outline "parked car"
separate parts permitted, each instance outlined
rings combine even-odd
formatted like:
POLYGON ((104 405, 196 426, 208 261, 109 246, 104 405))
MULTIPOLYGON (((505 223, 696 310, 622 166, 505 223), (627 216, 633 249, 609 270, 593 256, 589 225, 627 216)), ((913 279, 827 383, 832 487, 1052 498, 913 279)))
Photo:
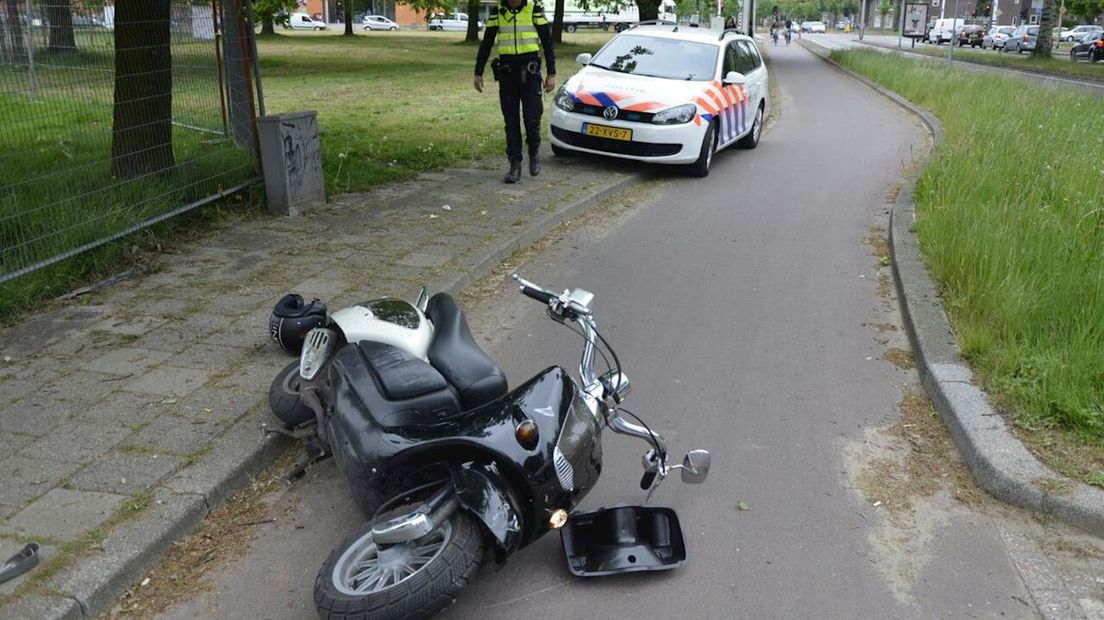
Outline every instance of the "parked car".
POLYGON ((324 21, 314 19, 310 16, 304 13, 295 13, 289 16, 288 27, 294 29, 301 29, 318 31, 327 29, 328 27, 324 21))
POLYGON ((1097 25, 1079 25, 1069 29, 1063 29, 1058 36, 1059 40, 1070 42, 1079 41, 1087 34, 1104 32, 1104 27, 1097 25))
POLYGON ((370 30, 395 31, 399 30, 399 25, 395 22, 386 17, 379 15, 366 15, 363 19, 364 30, 370 30))
MULTIPOLYGON (((469 18, 467 14, 463 13, 456 13, 448 16, 436 15, 428 24, 428 29, 432 31, 467 31, 469 18)), ((483 22, 477 22, 478 29, 482 30, 484 26, 483 22)))
POLYGON ((1070 60, 1074 62, 1081 60, 1085 60, 1094 63, 1104 60, 1104 31, 1097 31, 1084 34, 1080 40, 1070 51, 1070 60))
POLYGON ((1015 52, 1020 55, 1025 51, 1031 51, 1035 49, 1037 42, 1039 30, 1039 25, 1021 25, 1012 33, 1006 41, 1003 51, 1008 52, 1015 52))
POLYGON ((575 59, 584 67, 564 83, 555 96, 551 119, 551 139, 553 154, 562 155, 575 151, 605 155, 636 161, 687 165, 694 176, 707 176, 715 152, 734 144, 747 149, 756 148, 770 104, 768 69, 751 37, 707 29, 644 25, 629 29, 615 36, 593 56, 583 53, 575 59))
POLYGON ((102 28, 106 24, 98 17, 89 15, 73 14, 71 18, 73 28, 102 28))
POLYGON ((928 38, 930 42, 938 45, 946 42, 951 43, 954 39, 956 30, 960 27, 965 25, 964 19, 960 18, 945 18, 941 19, 937 19, 929 32, 928 38))
POLYGON ((978 25, 968 25, 960 26, 957 32, 957 42, 960 47, 968 45, 972 47, 980 47, 984 38, 986 33, 983 27, 978 25))
POLYGON ((1006 40, 1011 34, 1015 30, 1015 26, 996 26, 989 31, 983 38, 982 43, 982 49, 996 49, 1003 48, 1006 40))
POLYGON ((801 24, 801 30, 805 32, 814 33, 826 33, 826 26, 823 22, 817 21, 806 21, 801 24))

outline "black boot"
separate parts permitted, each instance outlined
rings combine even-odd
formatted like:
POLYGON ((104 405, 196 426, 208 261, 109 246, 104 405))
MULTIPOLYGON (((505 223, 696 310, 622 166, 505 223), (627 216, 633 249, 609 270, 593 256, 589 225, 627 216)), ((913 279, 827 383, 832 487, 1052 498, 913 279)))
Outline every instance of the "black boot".
POLYGON ((510 166, 509 170, 504 178, 504 182, 508 184, 516 183, 520 180, 521 174, 521 161, 517 162, 510 162, 510 166))
POLYGON ((538 176, 542 170, 541 159, 539 151, 531 151, 529 155, 529 171, 532 176, 538 176))

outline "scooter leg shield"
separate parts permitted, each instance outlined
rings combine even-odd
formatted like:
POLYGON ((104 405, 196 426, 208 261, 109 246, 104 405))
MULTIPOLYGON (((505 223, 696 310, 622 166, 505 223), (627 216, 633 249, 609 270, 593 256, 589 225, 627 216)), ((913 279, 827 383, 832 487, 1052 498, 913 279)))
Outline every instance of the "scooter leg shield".
POLYGON ((452 482, 461 505, 482 524, 497 544, 501 553, 508 554, 517 549, 521 541, 521 521, 518 513, 510 499, 509 487, 493 465, 468 463, 462 466, 450 467, 452 482))

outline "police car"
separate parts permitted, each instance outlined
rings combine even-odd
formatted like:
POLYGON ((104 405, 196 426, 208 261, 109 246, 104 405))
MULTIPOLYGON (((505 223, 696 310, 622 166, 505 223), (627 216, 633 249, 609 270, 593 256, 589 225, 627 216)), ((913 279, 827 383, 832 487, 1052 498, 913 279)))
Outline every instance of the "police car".
POLYGON ((594 55, 580 54, 576 61, 585 66, 559 89, 555 97, 551 120, 552 151, 559 156, 578 151, 647 162, 689 164, 692 175, 707 176, 715 152, 733 144, 749 149, 757 147, 764 120, 770 109, 767 68, 752 38, 733 32, 665 25, 638 25, 615 36, 594 55))

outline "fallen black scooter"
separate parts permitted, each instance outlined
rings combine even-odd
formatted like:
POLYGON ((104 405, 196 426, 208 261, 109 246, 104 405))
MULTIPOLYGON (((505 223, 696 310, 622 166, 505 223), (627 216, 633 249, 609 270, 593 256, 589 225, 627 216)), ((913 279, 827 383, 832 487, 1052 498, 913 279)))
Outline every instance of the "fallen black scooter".
POLYGON ((630 390, 615 353, 597 331, 590 306, 594 295, 578 288, 557 295, 515 275, 523 293, 545 305, 552 320, 578 324, 585 342, 578 384, 563 368, 552 366, 507 394, 504 374, 473 341, 462 313, 451 298, 440 293, 428 301, 426 314, 435 328, 426 361, 399 347, 367 340, 336 346, 340 340, 320 327, 307 336, 301 360, 300 398, 316 415, 315 433, 324 453, 333 455, 368 523, 334 550, 320 569, 313 592, 320 617, 399 619, 431 616, 453 602, 489 552, 499 563, 548 532, 560 528, 571 573, 582 576, 674 568, 685 562, 686 550, 675 512, 665 508, 626 506, 585 514, 572 513, 597 480, 602 466, 600 437, 604 427, 648 441, 641 488, 651 492, 676 468, 685 482, 704 482, 711 462, 706 450, 690 451, 681 464, 669 465, 664 439, 645 425, 628 422, 619 406, 630 390), (614 361, 607 373, 596 375, 593 361, 601 343, 614 361))

